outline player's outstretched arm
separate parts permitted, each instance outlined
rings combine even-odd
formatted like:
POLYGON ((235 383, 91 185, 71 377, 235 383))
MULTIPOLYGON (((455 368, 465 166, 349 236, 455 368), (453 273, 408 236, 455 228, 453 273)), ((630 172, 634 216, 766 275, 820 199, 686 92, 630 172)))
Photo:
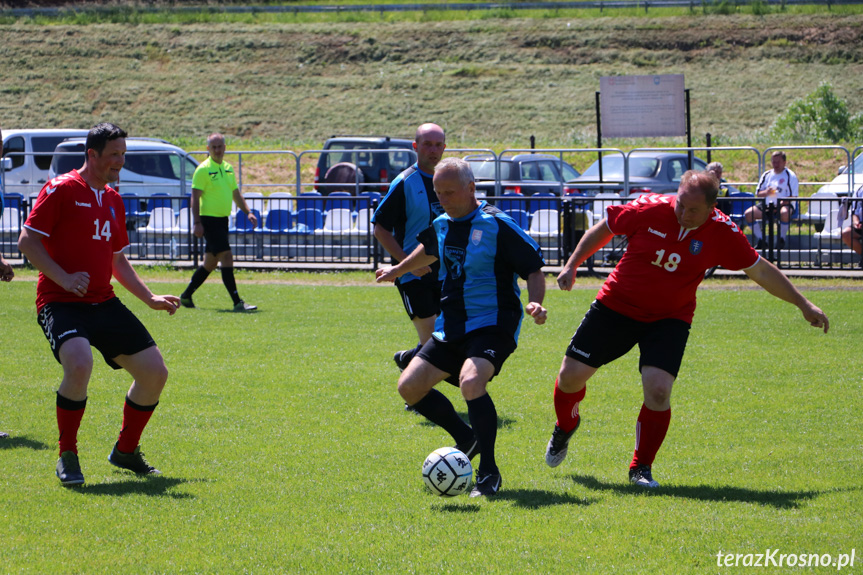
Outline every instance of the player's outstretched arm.
POLYGON ((588 230, 581 239, 557 278, 558 285, 561 290, 570 291, 574 284, 577 268, 586 260, 609 242, 614 236, 607 224, 605 217, 588 230))
POLYGON ((547 311, 542 305, 545 293, 545 276, 541 270, 537 270, 528 276, 527 281, 528 298, 529 302, 525 307, 527 314, 531 316, 537 325, 543 325, 547 318, 547 311))
POLYGON ((437 257, 426 254, 424 245, 420 244, 414 251, 397 265, 378 269, 376 271, 376 283, 393 282, 404 274, 411 272, 418 272, 434 263, 437 259, 437 257))
POLYGON ((120 284, 136 297, 145 303, 151 308, 157 310, 163 310, 173 315, 179 307, 179 297, 171 295, 154 295, 140 278, 131 265, 124 254, 122 252, 113 254, 113 274, 120 284))
POLYGON ((821 310, 801 294, 778 268, 762 257, 756 264, 745 270, 748 276, 771 294, 798 307, 806 320, 814 327, 822 328, 825 334, 829 328, 829 320, 822 310, 821 310))

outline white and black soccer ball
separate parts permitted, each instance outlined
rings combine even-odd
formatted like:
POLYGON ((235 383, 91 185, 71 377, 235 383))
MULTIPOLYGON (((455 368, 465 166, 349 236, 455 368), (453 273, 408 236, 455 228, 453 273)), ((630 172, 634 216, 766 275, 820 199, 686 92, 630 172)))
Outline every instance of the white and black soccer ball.
POLYGON ((473 470, 470 460, 464 453, 457 449, 450 447, 442 447, 432 452, 425 460, 422 467, 422 474, 425 485, 435 495, 452 497, 466 492, 471 483, 473 470))

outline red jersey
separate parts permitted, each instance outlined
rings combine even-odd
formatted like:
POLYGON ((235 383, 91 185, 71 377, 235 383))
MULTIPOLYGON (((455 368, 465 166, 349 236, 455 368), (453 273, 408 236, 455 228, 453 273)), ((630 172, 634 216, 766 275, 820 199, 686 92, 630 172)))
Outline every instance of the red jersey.
POLYGON ((760 257, 734 222, 715 208, 710 218, 697 229, 686 229, 680 225, 674 212, 676 196, 653 194, 646 194, 625 205, 615 205, 608 208, 607 225, 614 234, 628 236, 628 245, 625 254, 599 291, 597 300, 611 309, 637 321, 654 321, 667 318, 675 318, 691 323, 696 306, 696 291, 707 269, 719 265, 731 270, 745 269, 755 264, 760 257))
POLYGON ((113 256, 129 245, 125 222, 124 204, 120 195, 106 184, 104 190, 95 190, 86 183, 76 170, 52 179, 43 187, 24 225, 27 229, 45 236, 42 242, 51 258, 68 273, 88 272, 90 277, 87 293, 82 298, 67 291, 43 274, 39 273, 36 304, 39 311, 46 304, 52 302, 78 302, 101 303, 115 296, 111 282, 113 267, 113 256))

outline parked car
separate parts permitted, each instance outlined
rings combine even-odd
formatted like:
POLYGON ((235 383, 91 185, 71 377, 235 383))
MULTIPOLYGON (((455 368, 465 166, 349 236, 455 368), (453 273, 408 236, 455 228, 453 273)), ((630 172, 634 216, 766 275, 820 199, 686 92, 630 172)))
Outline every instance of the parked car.
MULTIPOLYGON (((849 196, 849 180, 848 165, 839 168, 839 175, 829 183, 819 188, 818 192, 824 194, 821 192, 832 192, 838 197, 849 196)), ((853 162, 854 172, 853 183, 850 189, 851 194, 863 185, 863 154, 856 157, 853 162)))
POLYGON ((76 129, 3 129, 3 147, 5 192, 10 193, 18 193, 25 197, 39 192, 49 178, 49 170, 55 148, 61 142, 72 137, 86 137, 88 130, 76 129))
MULTIPOLYGON (((579 176, 579 172, 568 163, 553 155, 528 153, 498 158, 500 185, 500 194, 515 193, 524 195, 549 194, 560 196, 564 183, 579 176)), ((476 190, 488 196, 495 196, 496 162, 492 156, 484 155, 469 155, 464 158, 471 166, 476 182, 476 190)))
POLYGON ((315 189, 324 195, 347 188, 336 184, 353 184, 352 192, 372 191, 386 193, 390 183, 403 171, 416 161, 416 155, 413 149, 413 140, 405 138, 392 138, 388 136, 334 136, 326 140, 319 158, 314 178, 315 189), (359 190, 355 189, 357 183, 361 184, 359 190), (371 150, 391 150, 375 152, 371 150))
MULTIPOLYGON (((629 157, 629 193, 673 193, 677 191, 682 176, 690 167, 688 154, 677 152, 653 152, 646 151, 632 153, 629 157)), ((563 192, 568 195, 594 196, 600 193, 616 193, 622 195, 624 191, 624 156, 617 154, 609 154, 602 157, 602 181, 598 180, 600 161, 596 161, 580 176, 567 182, 563 192)), ((706 169, 706 163, 699 158, 693 156, 691 169, 702 170, 706 169)))
MULTIPOLYGON (((150 196, 159 192, 174 196, 180 196, 191 192, 192 176, 199 163, 184 150, 164 140, 132 137, 126 139, 127 149, 124 168, 120 171, 119 181, 115 183, 118 191, 122 194, 134 194, 140 196, 150 196), (181 178, 185 178, 185 185, 180 186, 181 178)), ((49 179, 81 167, 84 163, 84 151, 86 140, 82 138, 75 138, 62 142, 56 146, 49 170, 49 179)))

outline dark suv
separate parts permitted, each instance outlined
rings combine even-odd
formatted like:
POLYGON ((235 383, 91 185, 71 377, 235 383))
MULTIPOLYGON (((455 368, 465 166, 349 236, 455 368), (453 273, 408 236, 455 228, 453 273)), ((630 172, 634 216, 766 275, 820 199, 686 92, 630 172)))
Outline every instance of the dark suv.
POLYGON ((393 138, 386 136, 333 136, 326 141, 320 154, 314 180, 316 190, 325 195, 338 190, 345 190, 355 193, 366 191, 374 191, 385 193, 396 176, 416 161, 416 155, 413 149, 413 140, 405 138, 393 138))
MULTIPOLYGON (((525 153, 498 159, 500 186, 500 195, 512 193, 528 196, 536 194, 560 196, 565 181, 579 177, 579 172, 568 163, 553 155, 535 153, 525 153)), ((496 176, 495 172, 496 164, 493 157, 485 155, 470 155, 463 158, 470 164, 476 180, 476 190, 490 196, 495 195, 496 176)))

